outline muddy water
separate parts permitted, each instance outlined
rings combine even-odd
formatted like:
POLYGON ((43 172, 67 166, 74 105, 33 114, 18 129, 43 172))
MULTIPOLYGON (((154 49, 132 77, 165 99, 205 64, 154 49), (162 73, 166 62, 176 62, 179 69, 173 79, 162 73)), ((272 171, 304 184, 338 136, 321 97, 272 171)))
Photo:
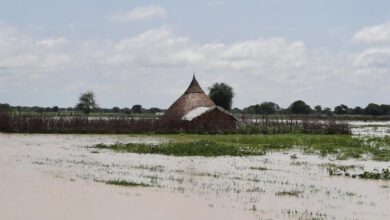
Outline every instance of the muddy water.
POLYGON ((305 155, 297 151, 270 153, 264 156, 248 157, 219 157, 215 158, 193 157, 178 157, 155 155, 145 155, 122 153, 117 153, 107 150, 98 150, 85 147, 100 143, 133 142, 158 143, 165 140, 152 138, 109 135, 38 135, 0 134, 0 159, 1 163, 37 172, 49 176, 74 182, 84 181, 93 182, 102 182, 117 179, 152 185, 156 187, 147 190, 158 190, 168 193, 178 193, 188 197, 197 196, 215 202, 210 202, 209 207, 225 207, 265 219, 309 219, 313 218, 328 219, 390 219, 390 181, 364 180, 345 177, 330 177, 327 172, 325 164, 331 163, 341 165, 355 165, 357 169, 350 171, 358 173, 367 170, 390 168, 390 163, 359 160, 337 161, 332 158, 322 158, 312 155, 305 155))

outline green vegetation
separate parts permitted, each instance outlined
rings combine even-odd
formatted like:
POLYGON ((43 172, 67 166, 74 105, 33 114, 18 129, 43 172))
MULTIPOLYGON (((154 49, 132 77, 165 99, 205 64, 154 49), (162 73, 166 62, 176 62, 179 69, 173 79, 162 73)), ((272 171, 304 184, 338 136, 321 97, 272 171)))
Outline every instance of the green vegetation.
POLYGON ((265 115, 269 115, 276 114, 280 109, 280 107, 276 104, 272 102, 263 102, 260 104, 253 105, 243 109, 242 111, 251 114, 265 115))
POLYGON ((77 109, 83 112, 87 115, 88 115, 93 111, 98 108, 98 106, 95 100, 95 95, 92 91, 88 91, 80 95, 79 99, 79 103, 76 105, 76 109, 77 109))
POLYGON ((358 168, 362 169, 362 167, 357 167, 353 165, 346 165, 348 166, 343 165, 329 164, 325 164, 327 167, 328 174, 331 176, 343 176, 350 177, 354 178, 359 177, 363 179, 380 179, 389 180, 390 178, 390 173, 389 169, 382 169, 382 171, 374 170, 375 172, 364 171, 363 173, 357 174, 356 175, 356 170, 354 175, 350 173, 351 170, 355 170, 358 168))
POLYGON ((289 110, 294 114, 308 114, 312 112, 312 110, 310 106, 305 103, 305 102, 301 100, 297 100, 290 105, 289 110))
POLYGON ((355 175, 350 175, 349 171, 352 170, 356 169, 357 168, 353 165, 342 165, 330 164, 326 164, 328 173, 331 176, 343 176, 341 175, 348 176, 352 176, 354 178, 357 176, 355 175))
POLYGON ((255 170, 264 171, 269 170, 265 167, 250 167, 251 170, 255 170))
POLYGON ((363 173, 358 175, 360 178, 365 179, 379 179, 390 180, 390 173, 389 169, 382 169, 382 171, 380 172, 378 171, 374 172, 370 172, 366 171, 363 173))
POLYGON ((106 184, 117 185, 124 186, 141 187, 151 187, 151 185, 143 183, 138 183, 130 181, 124 180, 110 180, 105 182, 106 184))
POLYGON ((215 83, 209 89, 209 96, 213 101, 215 104, 227 110, 230 110, 232 105, 232 100, 234 96, 233 88, 230 86, 224 83, 215 83))
POLYGON ((137 143, 121 144, 108 145, 100 144, 93 146, 99 148, 105 148, 120 152, 136 153, 149 154, 158 154, 180 156, 203 156, 207 157, 216 156, 222 156, 226 155, 233 156, 263 155, 264 152, 260 150, 252 149, 246 147, 242 147, 220 144, 213 141, 207 140, 203 140, 199 141, 189 142, 180 143, 174 142, 157 145, 149 144, 135 144, 137 143))
POLYGON ((301 195, 302 193, 303 195, 303 191, 293 190, 289 190, 291 191, 281 191, 274 194, 277 196, 292 196, 297 197, 301 195))
POLYGON ((171 140, 171 142, 157 145, 139 144, 116 144, 107 146, 101 144, 94 146, 97 148, 105 148, 123 152, 159 154, 181 156, 221 156, 225 155, 234 156, 261 155, 267 152, 272 151, 295 149, 300 149, 307 153, 311 153, 318 154, 322 156, 331 155, 335 155, 338 159, 359 158, 366 154, 371 155, 373 160, 382 161, 390 161, 390 137, 360 139, 362 138, 355 138, 349 135, 322 135, 300 134, 262 135, 241 135, 237 134, 227 135, 210 135, 188 134, 162 134, 153 136, 171 140))

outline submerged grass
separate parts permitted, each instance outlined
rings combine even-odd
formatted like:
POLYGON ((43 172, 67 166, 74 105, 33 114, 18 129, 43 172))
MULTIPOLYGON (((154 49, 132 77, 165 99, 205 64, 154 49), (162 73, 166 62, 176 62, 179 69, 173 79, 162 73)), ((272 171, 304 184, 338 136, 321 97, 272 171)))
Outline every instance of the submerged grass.
POLYGON ((249 169, 254 170, 265 171, 269 169, 265 167, 264 167, 249 167, 249 169))
POLYGON ((339 159, 360 158, 364 155, 370 155, 373 160, 382 161, 390 161, 390 137, 358 138, 348 135, 325 135, 303 134, 260 135, 241 135, 237 134, 223 135, 176 134, 170 134, 166 135, 152 135, 152 136, 171 140, 171 142, 157 145, 143 144, 132 144, 96 145, 97 148, 106 148, 121 152, 144 153, 159 154, 181 156, 238 156, 261 155, 271 151, 294 149, 300 149, 307 153, 312 153, 322 155, 320 156, 334 155, 339 159))
POLYGON ((288 191, 284 191, 276 192, 275 195, 278 196, 292 196, 297 197, 301 195, 302 193, 303 195, 303 191, 295 190, 292 190, 288 191))
POLYGON ((104 182, 107 184, 123 186, 140 187, 151 187, 151 185, 143 183, 138 183, 130 181, 124 180, 111 180, 104 182))

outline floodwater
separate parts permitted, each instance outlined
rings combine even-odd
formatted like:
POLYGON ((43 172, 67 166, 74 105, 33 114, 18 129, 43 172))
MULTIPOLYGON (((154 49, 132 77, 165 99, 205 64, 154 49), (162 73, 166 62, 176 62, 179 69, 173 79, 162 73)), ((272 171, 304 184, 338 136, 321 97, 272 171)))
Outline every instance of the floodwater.
MULTIPOLYGON (((46 219, 78 219, 108 219, 111 212, 113 219, 156 219, 156 215, 163 219, 390 219, 390 181, 378 180, 368 180, 339 176, 329 176, 326 168, 329 164, 342 165, 355 165, 350 173, 360 173, 377 169, 390 168, 390 163, 365 160, 348 160, 340 161, 330 157, 322 158, 315 155, 307 155, 297 151, 275 152, 262 156, 240 157, 217 157, 213 158, 195 157, 184 157, 123 153, 87 147, 99 143, 131 142, 156 143, 168 140, 145 137, 135 137, 123 135, 44 135, 0 134, 0 191, 4 196, 0 196, 0 219, 22 219, 26 216, 40 218, 46 214, 46 219), (125 180, 154 186, 149 188, 120 187, 101 183, 109 180, 125 180), (57 212, 40 211, 47 207, 57 212), (31 206, 31 201, 42 201, 35 204, 31 206), (96 211, 85 211, 92 209, 96 211)), ((368 128, 366 124, 354 124, 355 128, 368 128)), ((359 131, 358 135, 364 135, 364 131, 359 131)), ((372 135, 371 131, 365 135, 372 135)))
POLYGON ((351 125, 352 134, 356 136, 360 136, 367 137, 365 136, 374 137, 379 137, 390 136, 390 121, 377 121, 373 122, 367 121, 349 121, 351 122, 347 122, 351 125))

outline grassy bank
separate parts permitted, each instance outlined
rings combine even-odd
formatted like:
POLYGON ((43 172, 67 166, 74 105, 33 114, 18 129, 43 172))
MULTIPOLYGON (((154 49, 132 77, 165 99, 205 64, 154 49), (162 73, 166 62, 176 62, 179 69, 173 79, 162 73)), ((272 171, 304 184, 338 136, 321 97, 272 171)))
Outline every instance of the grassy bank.
POLYGON ((262 155, 270 151, 297 149, 310 153, 318 154, 322 156, 331 155, 336 155, 338 159, 359 158, 365 155, 370 155, 373 160, 382 161, 390 161, 390 137, 361 139, 362 138, 355 138, 349 135, 321 135, 299 134, 267 135, 200 135, 179 134, 175 135, 153 135, 153 137, 165 138, 172 141, 158 145, 140 144, 123 144, 105 145, 101 144, 94 146, 97 148, 111 149, 120 152, 142 153, 157 154, 180 156, 224 156, 222 155, 235 156, 262 155))

